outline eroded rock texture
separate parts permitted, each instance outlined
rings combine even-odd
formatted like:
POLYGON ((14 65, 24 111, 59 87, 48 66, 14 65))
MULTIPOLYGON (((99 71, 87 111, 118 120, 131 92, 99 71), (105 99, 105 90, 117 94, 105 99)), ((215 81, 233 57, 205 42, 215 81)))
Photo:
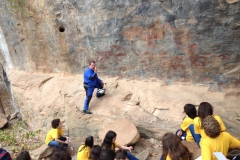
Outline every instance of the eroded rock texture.
POLYGON ((9 8, 5 1, 1 1, 1 9, 0 22, 10 51, 13 67, 28 71, 57 72, 82 73, 89 60, 96 60, 99 65, 99 70, 105 74, 110 76, 131 77, 142 79, 152 77, 161 79, 170 84, 177 82, 203 83, 208 84, 216 83, 221 86, 239 86, 240 46, 240 21, 239 17, 240 5, 238 1, 222 0, 218 1, 204 0, 199 1, 183 0, 130 0, 126 1, 118 0, 110 1, 104 0, 100 1, 94 0, 51 0, 39 1, 29 0, 25 15, 17 14, 10 15, 6 12, 9 8), (233 71, 232 76, 228 71, 233 71))
POLYGON ((160 139, 163 134, 168 131, 175 132, 180 125, 184 116, 183 109, 185 104, 190 103, 198 106, 202 101, 206 101, 212 104, 214 108, 214 114, 220 115, 224 122, 228 131, 234 135, 239 136, 240 131, 239 127, 240 123, 240 117, 239 102, 240 94, 239 89, 230 89, 219 92, 212 92, 208 91, 208 87, 201 85, 197 86, 177 84, 168 87, 164 81, 147 81, 127 80, 112 78, 102 77, 107 84, 106 87, 107 91, 105 96, 101 98, 97 98, 94 94, 90 104, 90 109, 94 114, 85 116, 82 112, 85 95, 85 91, 82 85, 83 80, 82 75, 68 76, 61 76, 58 74, 48 74, 30 73, 15 71, 10 74, 9 79, 11 79, 13 93, 15 98, 15 102, 19 107, 22 114, 22 118, 28 121, 30 126, 35 129, 42 129, 44 139, 47 132, 51 127, 51 120, 55 118, 60 118, 64 122, 65 130, 73 137, 82 137, 90 135, 97 136, 105 127, 119 119, 126 118, 135 124, 142 137, 149 138, 156 138, 160 139))

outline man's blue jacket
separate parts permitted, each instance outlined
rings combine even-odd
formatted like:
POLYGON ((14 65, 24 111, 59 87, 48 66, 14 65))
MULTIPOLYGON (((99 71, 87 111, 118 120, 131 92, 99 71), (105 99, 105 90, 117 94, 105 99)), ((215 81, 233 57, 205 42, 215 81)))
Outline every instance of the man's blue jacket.
POLYGON ((97 73, 92 70, 92 69, 88 67, 85 71, 84 74, 84 85, 86 85, 90 87, 96 87, 96 88, 101 84, 102 80, 98 78, 97 73))

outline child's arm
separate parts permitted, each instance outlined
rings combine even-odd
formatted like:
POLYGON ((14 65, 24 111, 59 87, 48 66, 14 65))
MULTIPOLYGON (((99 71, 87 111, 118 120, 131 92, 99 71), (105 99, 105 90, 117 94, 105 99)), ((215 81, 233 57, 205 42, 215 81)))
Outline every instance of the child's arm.
POLYGON ((55 141, 63 144, 68 144, 68 140, 64 141, 60 140, 57 138, 55 138, 55 141))
POLYGON ((183 131, 181 128, 180 129, 177 133, 177 136, 181 137, 180 136, 182 135, 183 131))
POLYGON ((132 146, 126 147, 128 146, 118 145, 118 148, 126 150, 130 150, 128 151, 133 152, 131 150, 134 148, 132 146))
POLYGON ((64 135, 64 132, 62 128, 60 130, 60 136, 67 139, 68 141, 69 137, 64 135))

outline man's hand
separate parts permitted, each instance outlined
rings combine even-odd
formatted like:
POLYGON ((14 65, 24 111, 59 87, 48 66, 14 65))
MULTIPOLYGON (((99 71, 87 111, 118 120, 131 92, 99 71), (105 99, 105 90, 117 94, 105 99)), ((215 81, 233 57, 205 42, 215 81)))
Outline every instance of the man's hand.
POLYGON ((94 68, 94 72, 97 72, 97 68, 95 66, 94 68))

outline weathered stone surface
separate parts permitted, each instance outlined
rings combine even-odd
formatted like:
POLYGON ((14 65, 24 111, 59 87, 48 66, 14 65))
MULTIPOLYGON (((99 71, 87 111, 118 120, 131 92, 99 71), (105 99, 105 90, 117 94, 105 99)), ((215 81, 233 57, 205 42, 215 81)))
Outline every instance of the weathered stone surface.
POLYGON ((148 150, 145 150, 140 153, 135 156, 140 160, 149 160, 149 156, 150 154, 148 150))
MULTIPOLYGON (((12 104, 12 102, 11 95, 9 93, 10 89, 9 82, 6 78, 7 78, 6 75, 7 76, 5 71, 3 69, 2 63, 3 64, 2 60, 3 60, 1 56, 2 56, 0 53, 0 113, 2 114, 9 115, 13 113, 14 113, 15 110, 12 104), (5 78, 4 76, 5 75, 5 78)), ((1 54, 1 50, 0 52, 1 54)))
POLYGON ((134 144, 139 140, 140 136, 140 135, 136 127, 130 120, 126 119, 120 119, 115 122, 104 127, 102 131, 99 132, 99 136, 101 140, 103 140, 106 134, 109 130, 111 130, 117 133, 117 140, 115 141, 121 145, 130 145, 134 144))
MULTIPOLYGON (((29 0, 26 6, 20 9, 26 11, 26 14, 8 14, 12 6, 6 1, 0 1, 0 20, 2 35, 5 40, 2 44, 7 43, 8 50, 4 50, 2 45, 1 50, 3 63, 7 68, 24 70, 30 72, 34 71, 48 73, 82 73, 87 65, 89 60, 96 60, 99 64, 99 70, 103 75, 116 76, 123 78, 146 79, 151 78, 160 79, 171 85, 177 82, 188 82, 193 84, 202 83, 208 85, 212 82, 218 84, 220 88, 237 86, 240 82, 239 78, 230 77, 229 79, 222 80, 220 77, 240 65, 240 44, 239 18, 240 6, 238 0, 215 1, 209 0, 194 1, 190 0, 179 0, 165 1, 153 0, 149 1, 131 0, 127 2, 123 1, 111 1, 107 0, 95 1, 84 0, 80 1, 70 0, 61 0, 55 1, 51 0, 38 2, 29 0), (64 28, 64 32, 60 32, 60 28, 64 28)), ((239 76, 239 72, 234 75, 239 76)))
POLYGON ((152 160, 160 160, 162 153, 159 153, 156 157, 152 158, 152 160))
POLYGON ((7 118, 4 114, 0 114, 0 128, 3 128, 8 122, 7 118))
POLYGON ((118 119, 127 118, 135 124, 139 132, 142 137, 159 139, 167 132, 174 132, 180 125, 184 116, 183 111, 183 106, 187 103, 198 105, 203 101, 207 101, 213 105, 214 109, 214 114, 220 115, 226 124, 227 128, 233 135, 237 136, 240 132, 238 128, 240 121, 239 103, 238 88, 223 89, 222 92, 212 92, 208 91, 208 86, 204 86, 200 85, 196 86, 183 84, 179 83, 171 86, 164 85, 160 82, 129 80, 114 78, 100 77, 107 83, 106 87, 107 91, 105 96, 101 98, 96 98, 94 94, 90 104, 90 110, 95 114, 89 115, 82 114, 83 103, 85 98, 85 91, 82 85, 83 81, 81 75, 68 76, 56 74, 48 74, 21 72, 14 71, 9 76, 12 86, 15 102, 19 108, 23 118, 26 120, 33 129, 42 129, 43 133, 42 137, 44 140, 47 131, 51 129, 51 120, 55 118, 60 118, 64 123, 64 130, 72 137, 86 137, 90 135, 97 137, 99 132, 107 125, 112 123, 118 119))
POLYGON ((201 148, 200 148, 196 150, 195 151, 192 156, 192 160, 193 158, 194 160, 201 156, 201 148))
POLYGON ((31 156, 32 159, 37 160, 47 157, 51 155, 53 150, 53 147, 50 147, 45 144, 42 145, 42 146, 36 149, 29 152, 31 156))
POLYGON ((226 0, 229 4, 233 4, 234 3, 239 2, 239 0, 226 0))
POLYGON ((195 153, 197 149, 198 150, 200 148, 196 142, 191 142, 184 140, 180 142, 182 143, 182 144, 186 146, 191 153, 195 153))

